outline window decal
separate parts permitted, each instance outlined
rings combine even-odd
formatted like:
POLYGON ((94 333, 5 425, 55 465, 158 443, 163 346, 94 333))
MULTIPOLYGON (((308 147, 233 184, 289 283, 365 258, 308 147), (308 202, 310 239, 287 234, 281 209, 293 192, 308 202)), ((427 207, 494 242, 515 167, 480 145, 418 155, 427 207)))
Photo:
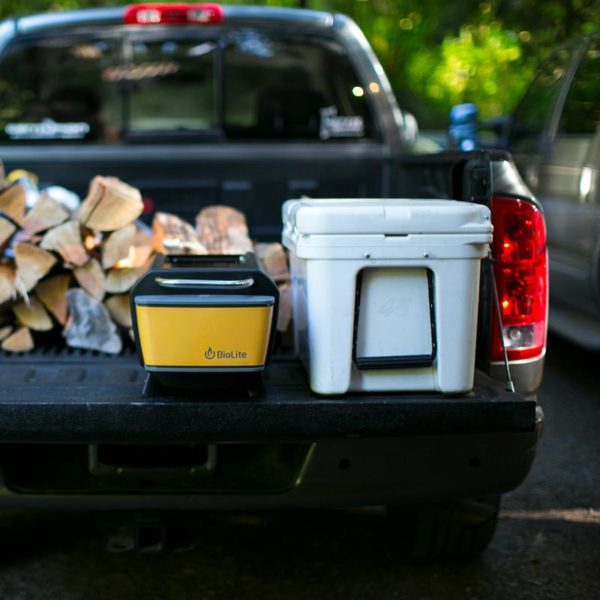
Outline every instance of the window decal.
POLYGON ((275 49, 271 41, 267 36, 263 35, 257 31, 250 29, 239 30, 241 31, 230 32, 226 37, 226 42, 232 45, 238 53, 253 56, 260 58, 273 58, 275 55, 275 49))
POLYGON ((83 139, 90 131, 90 124, 83 122, 57 122, 51 119, 47 118, 37 123, 8 123, 5 127, 5 132, 11 139, 20 140, 57 140, 55 139, 67 140, 71 139, 76 140, 83 139))
POLYGON ((321 118, 319 135, 321 139, 326 140, 330 138, 351 137, 364 137, 364 120, 362 116, 338 116, 338 109, 334 106, 320 108, 320 116, 321 118))
POLYGON ((102 80, 112 82, 124 80, 131 81, 138 81, 144 79, 152 79, 158 77, 163 77, 169 75, 176 74, 180 68, 179 64, 173 61, 165 61, 161 62, 154 62, 132 63, 120 66, 112 66, 105 69, 102 74, 102 80))

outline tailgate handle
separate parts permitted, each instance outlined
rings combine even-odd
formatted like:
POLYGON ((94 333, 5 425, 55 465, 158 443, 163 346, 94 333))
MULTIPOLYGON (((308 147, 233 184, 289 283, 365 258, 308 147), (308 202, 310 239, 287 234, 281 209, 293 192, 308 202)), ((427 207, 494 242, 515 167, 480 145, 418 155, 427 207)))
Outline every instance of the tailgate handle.
POLYGON ((195 279, 176 279, 160 277, 156 277, 155 281, 159 286, 169 288, 189 288, 212 289, 245 289, 254 286, 254 278, 250 278, 234 280, 217 280, 195 279))

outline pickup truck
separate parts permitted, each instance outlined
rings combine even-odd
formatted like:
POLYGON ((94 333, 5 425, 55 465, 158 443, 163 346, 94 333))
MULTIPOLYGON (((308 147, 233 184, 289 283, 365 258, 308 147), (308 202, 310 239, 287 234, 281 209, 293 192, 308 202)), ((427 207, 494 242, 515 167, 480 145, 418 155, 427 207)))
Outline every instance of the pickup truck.
POLYGON ((116 176, 142 189, 148 214, 163 209, 189 219, 204 205, 223 202, 245 212, 254 239, 281 239, 281 203, 295 197, 438 198, 480 203, 490 207, 495 230, 492 255, 482 262, 474 389, 466 394, 416 393, 355 393, 329 399, 310 393, 305 373, 293 354, 275 351, 260 394, 241 390, 164 393, 144 387, 145 375, 132 349, 114 357, 48 345, 22 355, 0 354, 0 508, 220 509, 235 510, 386 505, 400 545, 418 558, 471 557, 482 551, 492 538, 498 517, 500 496, 520 485, 532 465, 544 418, 535 395, 541 383, 546 342, 547 274, 544 221, 537 201, 521 181, 508 154, 494 151, 418 154, 413 120, 400 110, 381 66, 356 23, 343 15, 303 10, 181 4, 86 10, 21 17, 0 23, 0 156, 7 169, 24 168, 37 174, 41 182, 57 183, 83 194, 88 181, 99 172, 116 176))

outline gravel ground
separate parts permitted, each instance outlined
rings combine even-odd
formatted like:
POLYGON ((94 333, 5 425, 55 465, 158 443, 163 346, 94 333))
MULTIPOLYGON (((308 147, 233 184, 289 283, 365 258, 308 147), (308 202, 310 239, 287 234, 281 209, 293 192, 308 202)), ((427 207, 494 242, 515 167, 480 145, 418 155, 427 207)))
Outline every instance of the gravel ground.
POLYGON ((186 528, 191 522, 194 540, 175 535, 177 523, 172 524, 168 548, 160 552, 107 552, 106 516, 99 526, 97 515, 1 513, 0 600, 151 599, 292 599, 338 598, 479 600, 512 598, 516 600, 591 599, 600 597, 600 354, 587 353, 551 337, 544 385, 539 397, 546 414, 546 430, 534 468, 524 485, 504 499, 501 518, 495 539, 483 556, 470 564, 441 563, 434 566, 412 565, 400 559, 395 551, 396 542, 381 511, 328 511, 238 515, 202 514, 186 515, 186 528))

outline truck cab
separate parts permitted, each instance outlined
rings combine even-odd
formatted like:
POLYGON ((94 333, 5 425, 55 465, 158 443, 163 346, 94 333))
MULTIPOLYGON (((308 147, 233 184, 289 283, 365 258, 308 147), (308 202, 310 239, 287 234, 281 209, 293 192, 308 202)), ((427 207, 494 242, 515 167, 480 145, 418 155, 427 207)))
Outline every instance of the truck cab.
POLYGON ((27 17, 7 22, 2 26, 0 76, 4 83, 0 121, 0 153, 8 168, 23 164, 46 181, 57 181, 83 195, 88 181, 98 172, 111 172, 143 190, 149 206, 160 210, 164 205, 184 218, 192 218, 198 204, 224 203, 243 210, 255 235, 278 237, 282 199, 302 196, 380 196, 392 193, 396 185, 394 162, 409 151, 413 141, 385 76, 364 37, 353 22, 342 16, 315 12, 224 6, 213 23, 143 23, 143 12, 128 12, 124 9, 103 9, 27 17))

